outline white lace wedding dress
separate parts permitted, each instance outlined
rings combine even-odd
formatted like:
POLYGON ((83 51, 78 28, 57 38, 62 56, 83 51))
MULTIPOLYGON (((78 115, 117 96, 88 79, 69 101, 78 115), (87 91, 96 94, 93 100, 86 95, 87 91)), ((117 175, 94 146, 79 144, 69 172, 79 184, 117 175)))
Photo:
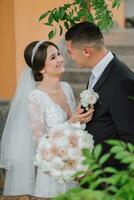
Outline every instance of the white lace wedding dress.
MULTIPOLYGON (((48 94, 43 91, 39 89, 34 89, 29 96, 29 112, 32 131, 34 139, 37 144, 37 149, 38 147, 38 143, 40 142, 43 135, 56 125, 64 123, 67 121, 67 113, 57 104, 48 96, 48 94)), ((40 197, 53 197, 65 191, 74 186, 75 186, 75 182, 72 182, 64 184, 57 183, 54 178, 40 171, 40 169, 37 169, 35 184, 35 192, 33 195, 40 197)), ((64 82, 61 82, 61 87, 66 98, 68 104, 70 108, 71 112, 74 112, 76 108, 76 104, 75 102, 73 93, 71 88, 68 83, 64 82)))

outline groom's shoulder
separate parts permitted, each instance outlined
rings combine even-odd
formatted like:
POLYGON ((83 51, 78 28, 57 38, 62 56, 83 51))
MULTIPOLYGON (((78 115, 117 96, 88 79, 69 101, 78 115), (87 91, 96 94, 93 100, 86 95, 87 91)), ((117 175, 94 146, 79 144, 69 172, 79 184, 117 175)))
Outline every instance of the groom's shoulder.
POLYGON ((112 64, 113 66, 113 71, 112 69, 113 74, 119 75, 117 76, 120 77, 125 77, 129 75, 134 77, 134 73, 132 71, 128 66, 128 65, 119 59, 120 58, 114 57, 112 64))
POLYGON ((112 64, 116 67, 114 67, 115 71, 130 71, 130 69, 127 64, 120 59, 118 57, 114 56, 112 64))

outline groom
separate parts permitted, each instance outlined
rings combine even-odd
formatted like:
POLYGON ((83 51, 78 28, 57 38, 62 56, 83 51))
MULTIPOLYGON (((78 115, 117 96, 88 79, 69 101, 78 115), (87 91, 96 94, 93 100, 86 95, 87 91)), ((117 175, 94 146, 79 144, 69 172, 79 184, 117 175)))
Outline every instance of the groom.
MULTIPOLYGON (((103 153, 107 153, 109 150, 109 146, 105 142, 105 140, 112 139, 120 139, 126 142, 134 143, 134 101, 129 97, 134 95, 134 73, 130 69, 105 47, 104 42, 103 36, 99 28, 95 24, 87 22, 82 22, 76 25, 75 25, 68 30, 65 35, 67 50, 73 60, 77 62, 78 66, 82 66, 79 68, 87 68, 91 69, 91 75, 89 79, 87 84, 87 88, 93 88, 95 92, 98 92, 99 96, 99 101, 95 104, 94 109, 95 109, 93 117, 91 121, 86 124, 86 130, 94 136, 95 144, 99 143, 103 144, 103 153)), ((119 168, 119 164, 111 158, 108 162, 108 166, 109 165, 119 168)))

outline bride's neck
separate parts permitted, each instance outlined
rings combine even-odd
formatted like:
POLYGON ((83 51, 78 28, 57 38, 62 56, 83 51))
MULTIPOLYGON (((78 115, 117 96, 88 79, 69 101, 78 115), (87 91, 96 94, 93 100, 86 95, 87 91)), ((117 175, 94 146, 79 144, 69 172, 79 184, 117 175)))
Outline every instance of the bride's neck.
POLYGON ((48 78, 50 77, 45 77, 42 82, 38 85, 38 87, 51 92, 52 91, 56 91, 60 90, 60 78, 58 77, 48 78))

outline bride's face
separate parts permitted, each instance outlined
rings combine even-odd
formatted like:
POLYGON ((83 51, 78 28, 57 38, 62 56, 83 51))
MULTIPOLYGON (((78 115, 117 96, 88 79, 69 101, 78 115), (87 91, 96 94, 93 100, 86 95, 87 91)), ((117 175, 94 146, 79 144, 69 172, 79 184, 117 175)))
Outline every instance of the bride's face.
POLYGON ((51 46, 50 45, 47 49, 47 55, 44 69, 45 73, 46 74, 50 75, 57 76, 61 75, 65 70, 64 66, 63 65, 63 58, 60 53, 56 48, 57 47, 51 46))

